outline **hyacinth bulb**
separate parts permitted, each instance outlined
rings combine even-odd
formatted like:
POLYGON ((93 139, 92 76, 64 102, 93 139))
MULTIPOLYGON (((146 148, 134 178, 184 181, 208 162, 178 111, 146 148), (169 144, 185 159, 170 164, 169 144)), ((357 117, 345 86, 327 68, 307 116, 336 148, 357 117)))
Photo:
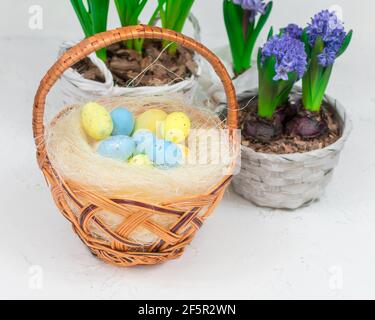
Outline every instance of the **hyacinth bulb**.
POLYGON ((299 136, 304 139, 311 139, 318 138, 322 136, 327 133, 328 129, 327 123, 323 118, 306 114, 304 115, 299 115, 294 118, 287 124, 286 129, 287 133, 292 136, 299 136))
POLYGON ((282 122, 280 121, 280 117, 276 116, 272 120, 258 118, 254 117, 244 122, 243 133, 246 138, 250 138, 263 143, 267 143, 278 138, 282 132, 282 122))

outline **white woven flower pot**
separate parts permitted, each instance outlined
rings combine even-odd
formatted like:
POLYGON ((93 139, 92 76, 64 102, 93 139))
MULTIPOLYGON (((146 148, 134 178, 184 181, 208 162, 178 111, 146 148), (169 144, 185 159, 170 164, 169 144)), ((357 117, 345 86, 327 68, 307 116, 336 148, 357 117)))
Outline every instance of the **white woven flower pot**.
POLYGON ((305 153, 298 153, 282 155, 274 154, 268 154, 256 152, 248 147, 242 146, 241 165, 241 171, 233 180, 234 191, 259 206, 287 209, 295 209, 308 204, 320 198, 332 177, 334 169, 337 166, 341 152, 350 133, 352 125, 342 105, 335 99, 326 95, 327 102, 335 109, 340 120, 342 133, 341 138, 331 145, 325 148, 305 153))
MULTIPOLYGON (((97 57, 95 53, 88 56, 92 63, 97 66, 104 76, 106 82, 102 83, 95 81, 86 79, 74 69, 70 68, 65 72, 61 78, 60 89, 63 95, 64 102, 68 104, 73 103, 82 102, 90 100, 96 100, 102 97, 109 96, 122 96, 124 95, 134 97, 148 95, 162 95, 174 93, 183 93, 187 99, 192 99, 198 86, 198 79, 202 72, 202 60, 199 55, 195 55, 194 59, 198 66, 197 72, 189 78, 174 84, 158 86, 126 87, 115 86, 113 77, 110 71, 104 62, 97 57)), ((190 14, 189 19, 194 32, 194 38, 200 42, 200 26, 198 21, 194 15, 190 14)), ((79 42, 65 42, 60 46, 59 55, 63 54, 67 50, 79 42)))

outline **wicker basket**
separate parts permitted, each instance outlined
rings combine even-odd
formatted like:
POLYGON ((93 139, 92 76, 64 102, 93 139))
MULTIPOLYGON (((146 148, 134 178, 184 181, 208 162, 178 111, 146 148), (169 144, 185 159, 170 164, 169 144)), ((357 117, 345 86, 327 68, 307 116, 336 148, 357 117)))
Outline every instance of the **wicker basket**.
POLYGON ((192 39, 175 32, 155 27, 141 26, 121 28, 96 35, 83 41, 65 53, 52 67, 43 79, 37 92, 33 108, 33 125, 34 137, 37 149, 37 157, 39 165, 51 189, 54 200, 61 213, 72 223, 74 230, 95 256, 109 263, 119 266, 152 265, 176 258, 182 255, 185 248, 192 240, 194 235, 222 198, 225 190, 231 179, 231 175, 225 176, 217 185, 212 187, 207 193, 163 203, 150 203, 123 198, 111 199, 100 193, 95 193, 80 185, 72 185, 63 179, 51 164, 48 157, 44 140, 44 126, 43 122, 45 107, 46 97, 52 87, 65 71, 74 64, 95 51, 114 43, 130 39, 142 38, 153 39, 163 39, 174 42, 196 51, 209 61, 223 82, 228 98, 229 109, 227 123, 229 130, 230 137, 234 142, 237 125, 237 101, 232 82, 225 68, 214 54, 201 44, 192 39), (158 240, 147 247, 138 245, 128 239, 127 235, 140 226, 154 233, 158 240), (100 211, 110 212, 127 218, 121 226, 114 231, 96 215, 100 211), (177 217, 176 223, 170 228, 166 229, 152 220, 153 215, 163 215, 177 217), (110 241, 104 241, 92 235, 89 227, 93 224, 107 235, 110 241))
MULTIPOLYGON (((310 152, 289 154, 283 155, 259 153, 246 146, 241 146, 241 170, 240 174, 236 175, 233 180, 233 185, 235 192, 257 205, 265 207, 285 209, 296 209, 319 199, 333 176, 333 172, 339 161, 340 154, 351 131, 351 122, 348 118, 344 108, 337 100, 327 95, 325 98, 327 102, 335 111, 340 121, 342 136, 334 143, 322 149, 315 150, 310 152)), ((248 94, 253 96, 258 93, 254 91, 248 94)))

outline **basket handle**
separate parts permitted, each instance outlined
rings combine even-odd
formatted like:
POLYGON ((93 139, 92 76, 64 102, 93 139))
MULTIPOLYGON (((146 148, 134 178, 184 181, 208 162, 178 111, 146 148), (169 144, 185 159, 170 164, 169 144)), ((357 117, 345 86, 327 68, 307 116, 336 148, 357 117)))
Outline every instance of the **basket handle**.
POLYGON ((191 38, 171 30, 142 25, 125 27, 97 34, 84 40, 64 53, 45 75, 41 82, 36 94, 33 107, 33 133, 38 152, 45 152, 44 137, 44 116, 46 97, 50 90, 64 72, 76 63, 90 54, 111 44, 126 40, 143 38, 148 39, 162 39, 177 43, 185 47, 195 51, 207 59, 212 66, 223 83, 228 102, 228 108, 227 125, 231 132, 237 128, 237 115, 238 105, 235 90, 232 82, 230 76, 218 57, 207 48, 191 38))

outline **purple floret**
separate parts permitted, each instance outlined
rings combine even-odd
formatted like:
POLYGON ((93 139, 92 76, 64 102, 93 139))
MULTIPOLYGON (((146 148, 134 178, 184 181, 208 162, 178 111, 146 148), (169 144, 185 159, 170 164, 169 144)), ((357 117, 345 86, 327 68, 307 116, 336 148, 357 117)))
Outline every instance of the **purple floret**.
POLYGON ((262 49, 262 63, 264 63, 266 58, 273 57, 273 55, 276 59, 276 63, 275 68, 276 76, 272 79, 276 81, 281 80, 288 80, 288 74, 291 72, 296 72, 298 77, 298 78, 302 78, 307 68, 307 57, 304 46, 303 42, 291 37, 286 34, 280 35, 282 36, 276 35, 269 39, 262 49))
POLYGON ((284 34, 285 34, 293 38, 297 39, 301 39, 302 33, 303 33, 303 29, 298 26, 299 25, 294 24, 290 24, 285 28, 283 30, 284 34))
POLYGON ((266 5, 263 0, 233 0, 233 3, 241 6, 244 10, 249 11, 250 15, 250 22, 254 22, 255 19, 258 13, 261 14, 265 14, 266 6, 266 5))
POLYGON ((318 57, 319 62, 323 67, 327 67, 333 64, 336 57, 341 47, 346 36, 346 34, 343 23, 337 16, 336 13, 327 10, 323 10, 314 16, 311 21, 307 28, 307 34, 309 38, 309 44, 313 47, 318 37, 322 39, 325 49, 318 57))
POLYGON ((324 48, 322 53, 318 55, 318 61, 321 66, 326 67, 327 67, 333 64, 336 58, 336 52, 327 47, 325 48, 324 48))

